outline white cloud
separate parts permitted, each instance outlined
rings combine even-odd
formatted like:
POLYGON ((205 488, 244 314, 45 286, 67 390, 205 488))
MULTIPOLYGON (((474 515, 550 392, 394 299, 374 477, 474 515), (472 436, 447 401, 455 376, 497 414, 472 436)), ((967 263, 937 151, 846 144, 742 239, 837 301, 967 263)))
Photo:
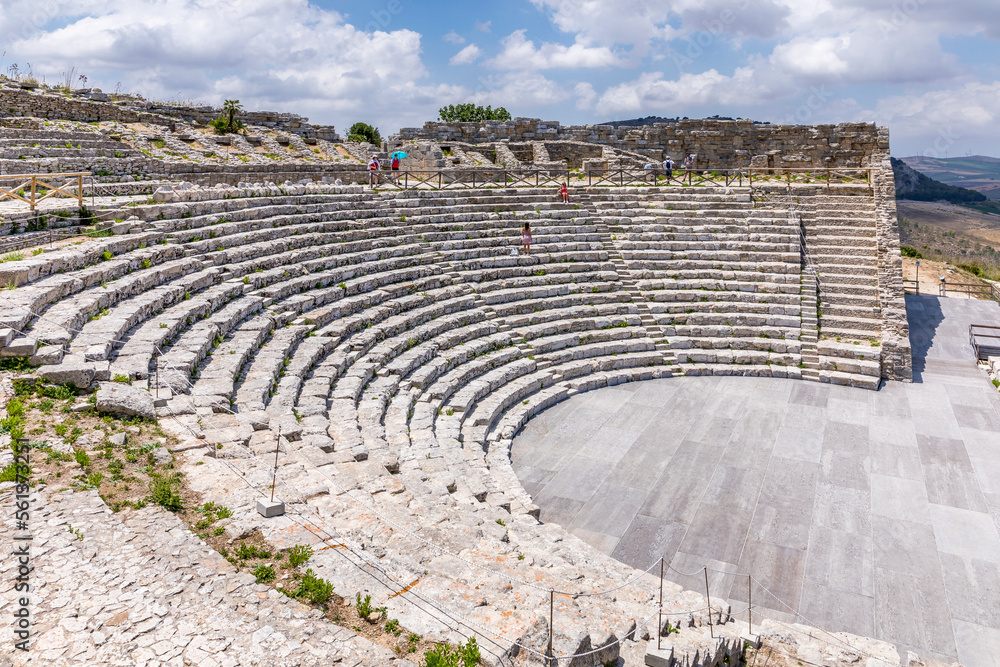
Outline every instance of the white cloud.
POLYGON ((470 64, 479 58, 481 54, 481 51, 475 43, 471 43, 453 56, 449 61, 451 65, 457 65, 470 64))
POLYGON ((596 107, 601 114, 645 112, 666 115, 676 114, 679 109, 709 104, 722 105, 749 105, 756 104, 767 98, 767 92, 759 87, 753 78, 753 72, 748 68, 736 69, 734 76, 724 76, 714 69, 698 74, 683 74, 676 80, 665 79, 662 72, 643 73, 635 80, 610 87, 601 96, 596 107))
POLYGON ((491 27, 492 21, 486 21, 484 22, 475 22, 474 26, 476 30, 486 33, 491 33, 491 27))
POLYGON ((60 27, 36 32, 6 44, 8 62, 48 63, 50 82, 71 65, 90 78, 90 84, 112 90, 119 78, 123 87, 154 99, 183 98, 218 102, 226 98, 239 98, 246 107, 290 111, 310 115, 315 122, 332 122, 342 128, 359 119, 378 124, 420 121, 433 115, 441 100, 459 96, 461 88, 445 84, 429 85, 423 81, 429 75, 421 59, 421 35, 403 27, 397 17, 389 17, 386 30, 351 25, 337 12, 322 10, 305 0, 240 0, 238 21, 232 19, 230 2, 198 2, 175 0, 63 0, 60 27), (274 16, 282 16, 280 25, 275 24, 274 16))
POLYGON ((466 40, 456 32, 453 30, 443 36, 443 40, 449 42, 453 44, 459 45, 464 44, 466 40))
POLYGON ((574 95, 577 97, 576 108, 580 110, 588 110, 592 108, 595 100, 597 99, 597 94, 592 84, 588 82, 579 82, 574 88, 574 95))
POLYGON ((676 30, 666 22, 671 12, 671 2, 662 0, 532 0, 533 4, 542 9, 551 11, 553 23, 562 31, 579 35, 584 43, 615 44, 627 44, 644 48, 652 39, 669 39, 677 34, 676 30))
POLYGON ((471 97, 471 101, 480 104, 500 105, 505 107, 514 115, 525 115, 523 109, 560 103, 570 98, 571 94, 559 84, 536 72, 509 72, 497 77, 491 76, 480 79, 480 87, 471 97))
POLYGON ((569 46, 559 44, 545 43, 536 48, 534 42, 526 38, 526 30, 517 30, 502 40, 503 50, 499 55, 489 61, 490 66, 500 69, 525 70, 536 70, 558 68, 596 68, 623 65, 623 60, 608 48, 603 46, 593 47, 577 42, 569 46))
POLYGON ((938 89, 920 94, 890 96, 881 99, 873 109, 861 111, 859 115, 892 128, 893 155, 918 154, 944 158, 946 153, 954 155, 972 148, 978 153, 998 152, 996 128, 1000 121, 1000 81, 987 82, 967 81, 956 86, 938 89))

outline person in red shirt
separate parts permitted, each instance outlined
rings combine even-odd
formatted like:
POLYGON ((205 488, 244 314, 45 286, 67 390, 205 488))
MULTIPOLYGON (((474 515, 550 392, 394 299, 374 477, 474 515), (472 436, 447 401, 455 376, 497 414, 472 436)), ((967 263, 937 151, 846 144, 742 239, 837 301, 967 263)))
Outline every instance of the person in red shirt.
POLYGON ((393 179, 394 181, 398 179, 398 172, 400 168, 400 160, 398 154, 393 154, 391 162, 391 168, 393 179))
POLYGON ((375 186, 378 184, 378 172, 380 169, 380 165, 376 156, 373 154, 368 164, 369 174, 369 186, 375 186))
POLYGON ((568 185, 565 181, 561 187, 560 193, 563 203, 569 203, 568 192, 568 185))

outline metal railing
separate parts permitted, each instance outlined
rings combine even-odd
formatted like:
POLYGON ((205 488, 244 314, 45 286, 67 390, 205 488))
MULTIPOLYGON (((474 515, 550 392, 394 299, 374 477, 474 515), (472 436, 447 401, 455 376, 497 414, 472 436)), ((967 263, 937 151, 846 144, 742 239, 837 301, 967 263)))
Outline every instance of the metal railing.
POLYGON ((820 168, 808 169, 752 168, 712 170, 702 169, 677 169, 667 172, 661 167, 647 168, 589 170, 582 173, 563 168, 527 169, 479 168, 436 170, 385 170, 374 172, 379 187, 404 190, 423 188, 430 189, 496 187, 500 188, 558 186, 565 182, 577 187, 619 186, 677 187, 719 186, 724 187, 761 185, 770 183, 822 185, 829 191, 832 185, 845 184, 861 184, 871 189, 873 168, 820 168))
POLYGON ((969 336, 970 342, 975 352, 977 360, 985 360, 992 356, 1000 356, 1000 326, 994 326, 973 324, 969 326, 969 336), (988 344, 979 339, 988 339, 995 342, 988 344), (986 330, 994 333, 977 333, 977 330, 986 330))
POLYGON ((949 283, 945 280, 941 280, 939 284, 939 296, 947 296, 947 292, 965 293, 970 299, 974 296, 993 300, 1000 303, 1000 288, 993 284, 975 283, 949 283))
POLYGON ((0 182, 7 181, 13 181, 18 184, 12 187, 6 187, 0 184, 0 201, 9 198, 21 201, 28 204, 33 211, 40 202, 60 194, 77 199, 79 207, 83 207, 83 178, 92 175, 90 171, 76 173, 0 175, 0 182), (57 184, 56 180, 66 180, 57 184), (75 185, 76 193, 71 191, 75 185))

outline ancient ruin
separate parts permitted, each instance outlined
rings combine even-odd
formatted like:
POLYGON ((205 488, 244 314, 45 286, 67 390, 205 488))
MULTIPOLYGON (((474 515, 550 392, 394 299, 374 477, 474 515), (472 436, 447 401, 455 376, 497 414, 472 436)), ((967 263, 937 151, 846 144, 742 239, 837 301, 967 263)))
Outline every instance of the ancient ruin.
MULTIPOLYGON (((886 381, 909 382, 912 372, 887 130, 866 123, 807 127, 697 120, 641 128, 571 127, 530 119, 406 128, 379 147, 340 141, 335 131, 287 114, 246 113, 247 133, 216 135, 204 127, 218 112, 109 100, 92 91, 63 95, 8 86, 0 90, 0 176, 90 172, 83 194, 91 219, 81 221, 73 200, 49 199, 36 210, 0 209, 7 254, 0 271, 0 357, 23 360, 33 381, 90 390, 118 383, 143 393, 130 410, 153 409, 162 429, 174 437, 172 463, 204 500, 233 510, 221 527, 234 540, 258 531, 275 548, 312 545, 311 568, 346 598, 365 592, 409 633, 457 645, 475 635, 486 663, 732 665, 761 642, 776 664, 908 664, 889 643, 757 616, 735 613, 729 603, 660 579, 654 562, 646 574, 604 555, 546 518, 516 477, 509 455, 514 437, 533 416, 573 395, 623 383, 688 376, 747 376, 804 380, 876 391, 886 381), (368 186, 367 158, 400 149, 413 155, 407 169, 438 184, 368 186), (696 169, 667 178, 658 167, 664 155, 696 154, 696 169), (284 513, 266 519, 257 508, 274 483, 284 513), (530 254, 519 254, 521 227, 528 221, 534 236, 530 254), (570 203, 560 202, 555 182, 569 182, 570 203), (95 223, 89 238, 80 236, 80 222, 95 223)), ((112 515, 94 490, 62 495, 51 485, 35 495, 49 526, 84 525, 85 540, 46 527, 60 566, 46 569, 35 555, 41 588, 35 618, 42 660, 93 664, 305 664, 406 662, 406 655, 376 646, 232 568, 197 536, 143 508, 112 515), (163 581, 129 594, 136 606, 114 606, 115 591, 132 591, 131 558, 153 559, 163 581), (109 601, 73 611, 54 601, 86 591, 109 601)))

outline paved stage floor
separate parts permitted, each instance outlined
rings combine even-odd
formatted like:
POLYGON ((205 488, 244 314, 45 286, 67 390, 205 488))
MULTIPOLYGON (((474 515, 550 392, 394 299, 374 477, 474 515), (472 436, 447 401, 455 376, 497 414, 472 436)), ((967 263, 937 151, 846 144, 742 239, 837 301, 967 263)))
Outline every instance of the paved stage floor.
POLYGON ((709 566, 711 594, 729 599, 735 612, 746 608, 748 572, 772 593, 754 585, 754 606, 773 618, 879 638, 928 657, 962 661, 967 667, 998 664, 1000 653, 1000 395, 975 364, 967 333, 968 323, 1000 324, 1000 308, 994 302, 907 296, 915 377, 913 384, 889 382, 879 392, 794 380, 734 377, 690 377, 627 384, 578 395, 536 416, 513 442, 512 460, 520 481, 541 508, 541 520, 556 523, 624 563, 644 569, 663 555, 671 579, 693 590, 704 590, 702 567, 709 566))

